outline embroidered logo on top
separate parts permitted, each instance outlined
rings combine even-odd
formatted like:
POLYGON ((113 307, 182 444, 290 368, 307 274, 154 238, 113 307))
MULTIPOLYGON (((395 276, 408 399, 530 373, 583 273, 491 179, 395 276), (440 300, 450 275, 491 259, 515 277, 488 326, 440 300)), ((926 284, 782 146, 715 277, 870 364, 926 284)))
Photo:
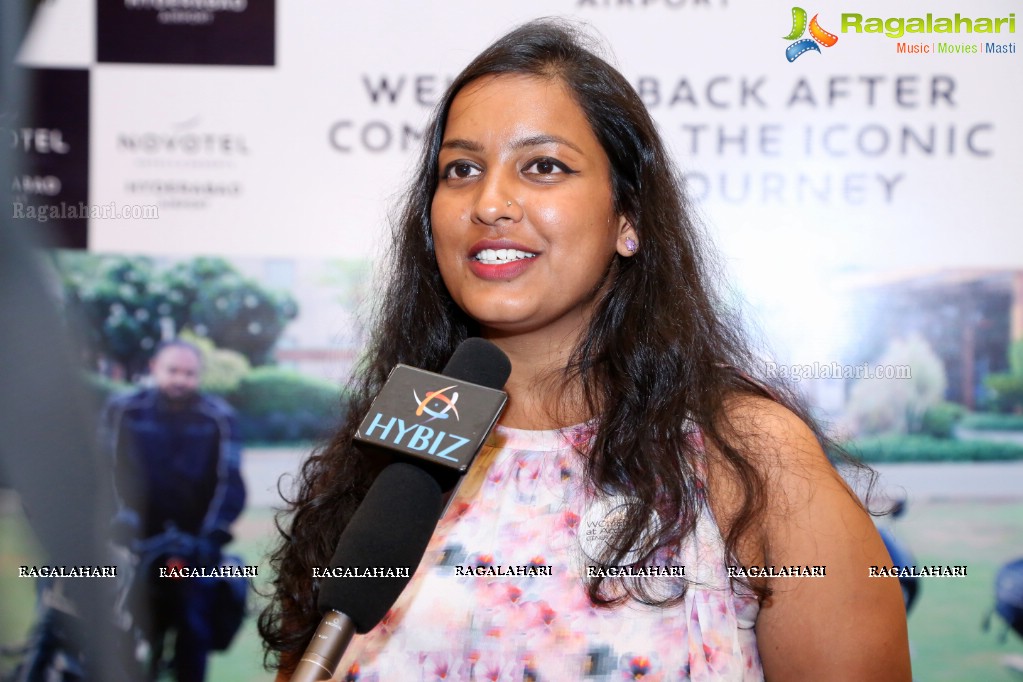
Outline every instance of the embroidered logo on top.
MULTIPOLYGON (((620 495, 614 495, 593 499, 582 517, 578 537, 581 548, 586 556, 602 565, 607 565, 615 553, 615 543, 627 523, 630 509, 641 504, 638 499, 620 495)), ((650 510, 648 523, 637 544, 628 551, 618 564, 622 566, 631 565, 639 561, 649 548, 649 544, 661 527, 661 520, 656 511, 650 510)))
POLYGON ((790 63, 795 61, 800 56, 809 51, 821 52, 819 45, 826 47, 832 47, 837 43, 838 37, 822 28, 817 21, 819 15, 815 14, 807 27, 807 12, 799 7, 792 7, 792 28, 789 34, 784 36, 784 40, 796 40, 785 49, 786 58, 790 63), (811 38, 801 38, 808 28, 811 38))

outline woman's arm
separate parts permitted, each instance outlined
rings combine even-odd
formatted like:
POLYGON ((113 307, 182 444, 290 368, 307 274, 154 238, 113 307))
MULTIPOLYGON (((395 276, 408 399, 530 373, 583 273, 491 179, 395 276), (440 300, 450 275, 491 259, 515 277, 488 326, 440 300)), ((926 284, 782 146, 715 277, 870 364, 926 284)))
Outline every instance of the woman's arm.
MULTIPOLYGON (((787 566, 825 566, 825 577, 773 578, 768 583, 774 592, 762 605, 756 625, 758 648, 768 680, 911 680, 906 617, 899 583, 894 579, 868 577, 870 567, 890 563, 889 556, 870 517, 826 457, 810 429, 789 410, 767 399, 745 399, 732 403, 728 416, 743 435, 740 446, 756 458, 753 462, 767 483, 766 510, 754 525, 759 534, 740 543, 738 560, 746 565, 787 566)), ((712 444, 708 444, 710 502, 724 532, 737 510, 734 504, 736 489, 712 444)))

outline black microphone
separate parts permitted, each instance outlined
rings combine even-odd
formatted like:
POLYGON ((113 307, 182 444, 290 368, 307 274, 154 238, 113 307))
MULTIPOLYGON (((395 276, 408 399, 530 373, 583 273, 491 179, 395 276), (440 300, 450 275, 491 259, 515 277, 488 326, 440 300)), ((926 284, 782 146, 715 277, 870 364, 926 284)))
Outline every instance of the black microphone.
POLYGON ((290 680, 294 682, 320 682, 331 679, 354 633, 365 634, 381 620, 404 589, 421 560, 441 514, 444 491, 467 470, 499 416, 508 396, 499 390, 510 376, 511 363, 501 350, 485 339, 469 338, 459 346, 440 375, 402 365, 395 367, 370 409, 355 438, 361 447, 384 448, 402 460, 389 465, 380 473, 342 533, 326 574, 322 576, 317 605, 324 616, 290 680))

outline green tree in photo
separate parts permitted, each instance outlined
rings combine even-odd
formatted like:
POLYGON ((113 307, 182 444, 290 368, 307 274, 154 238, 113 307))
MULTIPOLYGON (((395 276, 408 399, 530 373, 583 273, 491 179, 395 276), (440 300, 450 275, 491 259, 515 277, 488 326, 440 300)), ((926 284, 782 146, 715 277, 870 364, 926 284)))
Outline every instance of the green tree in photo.
POLYGON ((218 258, 196 258, 162 270, 147 258, 62 253, 57 257, 64 293, 64 303, 70 316, 81 320, 88 338, 88 365, 107 375, 116 375, 131 380, 145 373, 150 357, 160 342, 190 329, 198 338, 208 338, 217 349, 239 352, 248 364, 255 366, 271 363, 273 349, 288 323, 298 315, 297 303, 286 293, 272 291, 243 275, 226 260, 218 258))
POLYGON ((910 367, 910 377, 885 379, 875 378, 858 379, 852 387, 847 409, 859 435, 919 433, 922 429, 924 414, 942 401, 947 384, 945 369, 940 359, 922 337, 914 336, 907 339, 894 339, 875 364, 883 366, 910 367))
POLYGON ((989 374, 985 379, 985 385, 993 393, 992 402, 996 410, 1004 413, 1023 414, 1023 340, 1017 340, 1010 345, 1008 356, 1009 364, 1009 371, 989 374))

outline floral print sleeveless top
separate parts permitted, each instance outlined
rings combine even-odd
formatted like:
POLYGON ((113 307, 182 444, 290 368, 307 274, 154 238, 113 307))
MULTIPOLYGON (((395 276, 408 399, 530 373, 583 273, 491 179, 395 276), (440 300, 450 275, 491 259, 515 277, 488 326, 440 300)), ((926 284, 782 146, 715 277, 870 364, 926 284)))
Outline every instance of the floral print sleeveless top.
MULTIPOLYGON (((633 600, 612 609, 593 607, 585 594, 586 572, 594 570, 593 529, 608 508, 582 485, 582 458, 574 446, 588 444, 591 434, 586 425, 557 431, 527 431, 498 426, 472 465, 442 517, 419 568, 397 602, 375 629, 352 640, 334 679, 357 682, 477 681, 481 682, 660 681, 763 680, 753 627, 759 608, 754 596, 734 593, 728 581, 722 537, 705 502, 693 536, 649 565, 651 575, 626 579, 655 581, 690 580, 683 603, 668 607, 647 606, 633 600), (686 578, 671 577, 681 565, 686 578)), ((659 584, 647 583, 656 594, 659 584)))

